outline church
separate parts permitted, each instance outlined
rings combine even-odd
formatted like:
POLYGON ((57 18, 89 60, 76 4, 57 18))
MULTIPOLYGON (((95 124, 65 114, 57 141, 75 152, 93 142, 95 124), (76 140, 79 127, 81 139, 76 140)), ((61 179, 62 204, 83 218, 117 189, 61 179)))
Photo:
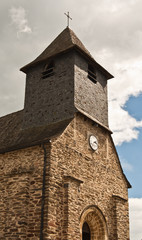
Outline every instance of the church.
POLYGON ((112 139, 112 133, 108 124, 108 114, 107 81, 113 77, 108 71, 97 62, 72 30, 68 26, 55 39, 35 60, 20 69, 26 74, 26 83, 24 109, 2 117, 0 119, 0 240, 103 240, 129 240, 129 221, 128 190, 131 186, 122 169, 117 152, 112 139))

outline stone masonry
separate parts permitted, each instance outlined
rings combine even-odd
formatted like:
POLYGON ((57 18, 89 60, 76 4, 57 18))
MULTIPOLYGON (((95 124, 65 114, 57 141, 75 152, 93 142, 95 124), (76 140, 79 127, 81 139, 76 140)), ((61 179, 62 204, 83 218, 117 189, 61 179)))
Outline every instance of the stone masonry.
MULTIPOLYGON (((52 139, 50 143, 45 144, 47 152, 46 180, 45 187, 44 227, 44 240, 81 240, 81 229, 83 222, 81 217, 83 212, 90 207, 96 207, 100 209, 105 219, 108 231, 108 240, 129 240, 128 196, 127 192, 128 183, 123 173, 109 132, 98 126, 91 120, 78 113, 69 125, 61 135, 52 139), (96 153, 91 151, 88 142, 88 136, 92 133, 96 135, 99 142, 99 147, 96 153)), ((1 203, 0 205, 1 219, 0 235, 2 240, 18 239, 21 240, 23 239, 38 240, 40 235, 41 202, 42 198, 42 185, 44 152, 42 146, 37 146, 29 148, 23 149, 3 154, 0 155, 1 173, 1 203)))

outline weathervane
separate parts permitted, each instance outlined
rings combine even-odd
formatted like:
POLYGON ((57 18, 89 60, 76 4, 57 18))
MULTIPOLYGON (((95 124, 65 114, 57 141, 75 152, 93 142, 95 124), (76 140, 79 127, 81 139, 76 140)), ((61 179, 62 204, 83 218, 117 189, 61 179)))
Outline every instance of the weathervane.
POLYGON ((69 20, 73 20, 72 19, 69 15, 69 12, 65 13, 64 13, 67 17, 67 27, 69 27, 69 20))

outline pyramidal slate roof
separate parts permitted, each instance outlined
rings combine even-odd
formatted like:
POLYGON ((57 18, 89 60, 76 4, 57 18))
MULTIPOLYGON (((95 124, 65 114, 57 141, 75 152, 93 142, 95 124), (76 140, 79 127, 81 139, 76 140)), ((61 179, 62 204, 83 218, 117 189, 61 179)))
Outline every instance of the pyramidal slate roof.
POLYGON ((85 47, 83 44, 72 30, 68 27, 64 29, 55 39, 38 57, 33 61, 27 65, 20 69, 20 70, 25 72, 26 69, 31 66, 35 64, 43 61, 51 57, 66 51, 72 48, 76 47, 78 48, 91 58, 93 59, 93 58, 90 53, 85 47))
POLYGON ((79 51, 88 58, 92 61, 107 75, 107 79, 113 78, 113 76, 105 69, 95 61, 95 60, 90 53, 83 44, 72 30, 68 27, 61 32, 49 46, 38 56, 35 60, 21 68, 20 70, 26 73, 29 67, 33 66, 50 58, 74 48, 79 51))

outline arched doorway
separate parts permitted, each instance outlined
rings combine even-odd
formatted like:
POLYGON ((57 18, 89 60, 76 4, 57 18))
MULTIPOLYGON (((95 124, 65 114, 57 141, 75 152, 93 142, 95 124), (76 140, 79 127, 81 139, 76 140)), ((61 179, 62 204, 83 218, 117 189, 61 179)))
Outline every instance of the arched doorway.
POLYGON ((92 206, 83 211, 82 216, 81 214, 80 224, 81 240, 108 240, 107 228, 106 221, 101 211, 95 206, 92 206))
POLYGON ((87 223, 88 222, 84 222, 82 229, 82 240, 91 240, 91 234, 89 226, 87 223))

